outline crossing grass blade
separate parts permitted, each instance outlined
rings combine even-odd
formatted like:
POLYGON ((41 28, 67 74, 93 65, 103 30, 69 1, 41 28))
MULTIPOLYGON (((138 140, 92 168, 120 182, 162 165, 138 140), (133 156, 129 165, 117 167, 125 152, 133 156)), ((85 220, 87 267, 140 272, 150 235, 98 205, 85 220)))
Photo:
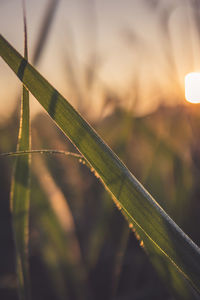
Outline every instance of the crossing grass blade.
POLYGON ((107 189, 117 201, 118 206, 129 219, 129 222, 134 223, 143 236, 144 242, 150 243, 155 254, 155 262, 159 258, 158 251, 169 267, 173 265, 183 278, 200 294, 200 250, 185 233, 181 230, 130 172, 127 168, 97 134, 91 127, 59 93, 59 92, 50 85, 45 78, 40 75, 1 35, 0 37, 0 54, 5 61, 40 103, 59 127, 70 139, 92 167, 107 189))
MULTIPOLYGON (((13 176, 12 180, 11 191, 11 199, 10 197, 13 228, 13 232, 14 236, 16 252, 16 268, 18 284, 18 288, 19 298, 22 300, 26 300, 30 299, 30 284, 29 275, 28 252, 28 238, 29 232, 28 228, 29 224, 29 203, 30 191, 29 187, 30 183, 30 159, 29 155, 23 156, 17 158, 15 163, 13 176)), ((26 151, 30 150, 30 135, 29 112, 29 92, 23 84, 22 91, 21 106, 20 121, 20 125, 19 129, 17 151, 26 151)), ((27 34, 25 14, 25 9, 24 12, 24 58, 28 59, 27 40, 27 34)))
POLYGON ((75 153, 66 151, 50 149, 41 149, 39 150, 25 150, 13 152, 3 153, 0 154, 0 158, 7 157, 24 156, 26 156, 30 154, 47 154, 47 155, 51 154, 56 154, 68 156, 78 158, 78 159, 82 159, 83 157, 82 155, 75 153))

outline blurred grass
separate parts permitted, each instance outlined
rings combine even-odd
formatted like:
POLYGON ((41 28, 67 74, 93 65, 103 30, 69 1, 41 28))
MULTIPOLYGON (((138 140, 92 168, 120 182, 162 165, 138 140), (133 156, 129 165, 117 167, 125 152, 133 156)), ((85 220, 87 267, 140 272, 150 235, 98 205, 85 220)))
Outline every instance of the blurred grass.
MULTIPOLYGON (((101 132, 105 134, 105 138, 120 155, 124 155, 129 165, 140 179, 145 178, 152 193, 159 199, 164 199, 161 203, 174 218, 193 239, 196 243, 200 245, 199 232, 198 201, 199 187, 198 182, 195 178, 198 167, 194 160, 194 153, 198 153, 198 140, 191 133, 187 115, 189 114, 197 128, 199 121, 199 115, 197 111, 188 107, 181 110, 181 115, 179 108, 162 108, 155 113, 148 116, 135 119, 131 117, 133 126, 126 129, 131 133, 126 141, 125 153, 120 152, 120 143, 121 137, 118 130, 115 130, 119 123, 123 123, 125 112, 118 110, 95 126, 101 132), (133 129, 140 127, 143 124, 156 135, 160 136, 159 130, 162 126, 162 136, 168 135, 164 141, 168 144, 180 145, 185 150, 181 153, 186 159, 186 165, 181 164, 183 168, 178 168, 175 178, 179 178, 181 184, 177 186, 173 176, 174 168, 165 168, 174 165, 174 152, 158 147, 157 152, 159 156, 159 163, 155 165, 147 179, 146 174, 146 168, 138 158, 137 153, 144 155, 146 163, 151 167, 152 163, 152 158, 155 154, 154 144, 146 133, 133 129), (173 136, 168 134, 168 128, 173 121, 172 115, 176 115, 177 126, 173 136), (175 196, 181 192, 185 197, 184 202, 175 196), (173 190, 176 191, 170 202, 166 200, 173 190), (137 159, 136 161, 132 155, 133 150, 137 159), (139 127, 135 127, 138 122, 139 127)), ((94 298, 99 299, 103 297, 107 300, 112 295, 111 286, 115 266, 110 261, 117 255, 121 237, 119 233, 122 229, 123 220, 119 213, 107 199, 104 191, 86 167, 74 161, 64 159, 60 157, 47 158, 52 175, 67 199, 75 221, 76 230, 84 260, 88 269, 91 279, 88 289, 93 291, 94 298), (116 242, 114 238, 113 231, 116 232, 116 242), (102 280, 108 276, 109 280, 102 280), (108 267, 103 269, 103 265, 108 267)), ((143 253, 132 233, 126 248, 126 240, 124 246, 127 251, 122 251, 124 257, 116 295, 126 299, 132 295, 138 295, 138 299, 157 299, 161 298, 168 299, 168 292, 162 284, 158 285, 159 280, 143 253)), ((41 231, 48 219, 54 228, 53 217, 48 217, 45 201, 46 195, 39 196, 41 190, 33 184, 32 204, 36 199, 40 200, 39 208, 31 208, 31 252, 30 256, 32 277, 35 298, 39 298, 40 290, 51 298, 48 282, 54 272, 49 270, 50 259, 46 261, 42 259, 43 243, 57 256, 58 250, 52 250, 51 237, 51 230, 45 230, 46 240, 41 231), (45 288, 41 286, 36 277, 38 268, 43 270, 41 275, 44 279, 45 288)), ((33 125, 33 133, 35 130, 43 143, 33 141, 34 148, 44 147, 53 148, 52 139, 59 149, 63 147, 64 139, 63 135, 58 134, 57 128, 44 116, 38 116, 33 125), (40 122, 48 124, 41 129, 40 122), (49 135, 50 139, 44 138, 49 135)), ((1 145, 1 151, 4 152, 15 147, 11 132, 15 133, 15 125, 11 119, 11 125, 2 129, 1 136, 10 136, 8 145, 1 145)), ((66 291, 61 296, 57 296, 57 289, 64 279, 63 286, 67 280, 67 275, 58 275, 63 278, 57 286, 52 285, 50 290, 55 299, 64 299, 66 291)), ((4 185, 5 177, 1 185, 5 201, 8 196, 8 188, 4 185)), ((11 291, 8 286, 0 289, 0 295, 11 291)), ((7 169, 11 160, 6 159, 0 161, 7 169)), ((1 278, 8 272, 9 264, 4 262, 5 266, 1 278)), ((65 250, 65 238, 59 242, 65 250)), ((72 150, 72 146, 65 143, 65 149, 72 150)), ((7 232, 4 239, 11 235, 7 232)), ((12 246, 6 246, 12 251, 12 246)), ((4 217, 4 224, 8 222, 4 217)), ((59 288, 60 292, 64 289, 59 288)))
MULTIPOLYGON (((199 254, 199 249, 181 230, 169 217, 128 170, 117 157, 106 145, 95 132, 62 96, 26 61, 16 51, 1 35, 1 54, 4 59, 42 105, 62 131, 72 140, 75 145, 83 154, 91 166, 97 178, 100 178, 102 182, 114 198, 113 199, 117 206, 129 220, 132 220, 131 226, 134 225, 142 238, 141 244, 142 246, 144 241, 147 252, 153 252, 156 256, 156 260, 160 263, 162 258, 172 272, 170 276, 177 278, 180 284, 179 288, 172 286, 173 279, 168 279, 169 288, 174 290, 178 296, 184 295, 181 286, 188 292, 186 299, 195 298, 192 287, 198 292, 199 274, 198 264, 194 263, 194 257, 198 262, 199 254)), ((167 272, 167 268, 163 268, 163 271, 167 272)))

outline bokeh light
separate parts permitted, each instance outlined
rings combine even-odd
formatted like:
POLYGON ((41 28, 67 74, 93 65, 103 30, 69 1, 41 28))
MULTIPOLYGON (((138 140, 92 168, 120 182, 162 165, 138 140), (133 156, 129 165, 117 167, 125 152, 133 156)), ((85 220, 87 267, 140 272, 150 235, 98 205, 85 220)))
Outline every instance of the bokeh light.
POLYGON ((195 103, 200 103, 200 73, 196 72, 192 72, 194 73, 190 73, 185 76, 185 97, 188 102, 195 103))

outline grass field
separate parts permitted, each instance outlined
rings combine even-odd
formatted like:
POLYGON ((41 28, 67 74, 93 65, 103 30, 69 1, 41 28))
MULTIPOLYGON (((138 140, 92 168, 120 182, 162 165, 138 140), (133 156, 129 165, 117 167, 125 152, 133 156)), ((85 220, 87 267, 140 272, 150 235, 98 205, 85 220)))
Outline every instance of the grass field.
MULTIPOLYGON (((184 105, 180 86, 173 85, 178 95, 172 93, 175 105, 167 105, 167 97, 162 102, 162 94, 157 109, 144 115, 139 115, 122 104, 124 99, 105 89, 104 105, 102 109, 102 117, 93 120, 91 126, 82 117, 37 70, 28 63, 26 20, 24 20, 25 49, 23 58, 5 38, 0 35, 0 55, 22 82, 22 94, 20 119, 18 112, 18 104, 12 115, 0 126, 0 185, 1 191, 0 246, 0 299, 10 300, 19 299, 71 299, 75 300, 90 299, 128 300, 173 299, 189 300, 200 299, 200 232, 199 205, 200 147, 199 143, 200 105, 184 105), (38 114, 30 124, 29 109, 29 92, 31 92, 48 114, 38 114), (110 113, 103 116, 109 105, 111 108, 110 113)), ((32 65, 36 65, 51 24, 44 20, 43 35, 39 36, 37 49, 32 65)), ((132 101, 136 108, 139 94, 135 91, 132 101)), ((52 12, 56 1, 52 1, 52 10, 48 9, 47 18, 52 18, 52 12)), ((152 1, 150 5, 158 5, 158 1, 152 1)), ((175 72, 172 60, 170 67, 175 72)))

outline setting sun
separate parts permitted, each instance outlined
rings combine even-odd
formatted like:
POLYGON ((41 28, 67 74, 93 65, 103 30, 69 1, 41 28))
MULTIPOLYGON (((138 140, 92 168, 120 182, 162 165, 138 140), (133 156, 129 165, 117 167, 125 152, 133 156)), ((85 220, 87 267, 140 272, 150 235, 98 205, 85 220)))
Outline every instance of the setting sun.
POLYGON ((200 73, 194 72, 192 73, 190 73, 185 76, 185 97, 188 102, 195 103, 200 103, 200 73))

